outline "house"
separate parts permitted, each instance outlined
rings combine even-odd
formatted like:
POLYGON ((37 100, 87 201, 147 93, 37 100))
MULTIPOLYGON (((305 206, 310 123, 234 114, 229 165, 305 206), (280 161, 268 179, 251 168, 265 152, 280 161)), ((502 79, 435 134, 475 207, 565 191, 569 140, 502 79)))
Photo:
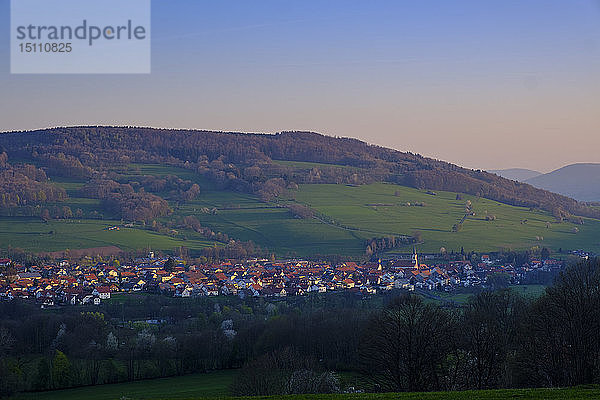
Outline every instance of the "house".
POLYGON ((26 279, 32 280, 41 279, 41 277, 40 273, 36 272, 21 272, 17 274, 17 280, 26 279))
POLYGON ((158 286, 159 290, 164 293, 171 293, 175 292, 175 287, 172 285, 168 283, 160 283, 158 286))
POLYGON ((51 307, 55 305, 54 299, 53 298, 45 297, 41 297, 37 299, 38 303, 42 303, 40 304, 40 308, 44 308, 51 307))
POLYGON ((363 294, 367 294, 372 295, 376 294, 377 291, 375 287, 369 286, 361 286, 360 288, 360 292, 363 294))
POLYGON ((271 286, 262 290, 262 295, 268 297, 283 297, 287 296, 287 291, 283 288, 279 288, 271 286))
POLYGON ((192 288, 188 287, 183 287, 185 288, 177 288, 174 295, 175 297, 179 297, 186 298, 191 296, 193 291, 192 288))
POLYGON ((353 288, 355 286, 355 282, 352 279, 348 278, 343 281, 344 285, 348 288, 353 288))
POLYGON ((73 305, 78 304, 78 296, 82 295, 82 291, 80 289, 66 288, 67 289, 63 289, 62 299, 64 303, 70 304, 73 305))
POLYGON ((98 286, 100 287, 96 287, 92 293, 94 296, 98 296, 99 298, 103 300, 108 299, 111 297, 111 292, 109 287, 105 286, 98 286))
POLYGON ((309 292, 325 293, 327 290, 327 289, 326 285, 322 284, 312 284, 308 289, 309 292))
POLYGON ((305 295, 305 293, 303 289, 299 287, 292 287, 287 290, 287 294, 293 296, 301 296, 305 295))
POLYGON ((219 288, 214 285, 202 285, 202 288, 205 293, 206 296, 218 296, 219 294, 219 288))
POLYGON ((135 273, 128 271, 123 271, 121 274, 121 281, 124 282, 129 282, 136 279, 137 277, 135 273))
POLYGON ((111 268, 107 270, 107 274, 109 277, 116 278, 118 277, 119 273, 116 269, 112 268, 111 268))

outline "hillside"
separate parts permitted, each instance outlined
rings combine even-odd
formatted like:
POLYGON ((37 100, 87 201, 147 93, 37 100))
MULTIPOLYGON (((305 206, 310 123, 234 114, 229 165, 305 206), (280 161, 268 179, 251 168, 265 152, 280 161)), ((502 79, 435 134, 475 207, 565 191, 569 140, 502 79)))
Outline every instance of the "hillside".
POLYGON ((489 170, 488 172, 495 174, 504 178, 520 182, 524 182, 532 178, 542 175, 542 173, 534 170, 519 168, 509 168, 511 169, 493 170, 489 170))
MULTIPOLYGON (((381 237, 401 233, 409 235, 417 234, 421 237, 419 247, 422 251, 437 252, 443 246, 449 251, 459 251, 463 247, 468 250, 496 251, 502 249, 522 249, 534 246, 569 249, 581 247, 600 249, 598 241, 594 235, 600 233, 600 221, 586 218, 583 225, 567 222, 557 223, 549 213, 542 211, 533 211, 527 208, 511 206, 491 200, 465 195, 458 201, 454 192, 437 191, 434 196, 426 191, 388 184, 373 184, 356 187, 344 185, 302 185, 294 198, 336 221, 337 225, 347 228, 354 235, 362 238, 381 237), (470 202, 473 215, 465 215, 465 202, 470 202), (452 227, 462 220, 461 230, 454 232, 452 227), (578 234, 572 233, 577 226, 578 234)), ((394 251, 409 252, 412 245, 401 245, 394 251)))
MULTIPOLYGON (((419 250, 436 252, 442 247, 458 252, 462 246, 467 250, 495 251, 501 248, 517 249, 539 245, 555 249, 584 248, 599 249, 597 236, 600 231, 600 221, 588 218, 583 226, 566 221, 558 224, 548 212, 531 210, 465 194, 457 201, 456 193, 437 191, 434 196, 426 191, 393 184, 376 183, 367 185, 303 184, 296 189, 290 189, 277 201, 266 202, 254 195, 220 189, 198 176, 202 191, 196 199, 181 204, 169 200, 173 213, 156 219, 163 226, 193 215, 202 226, 242 241, 251 241, 278 254, 306 256, 338 254, 355 257, 365 254, 367 240, 380 237, 420 234, 419 250), (314 218, 299 218, 287 208, 295 204, 307 207, 315 214, 314 218), (471 201, 474 214, 466 217, 459 232, 452 232, 452 227, 465 216, 465 204, 471 201), (580 230, 576 235, 572 233, 575 226, 580 230), (486 222, 486 216, 495 218, 486 222)), ((79 197, 83 181, 50 180, 67 191, 69 198, 59 204, 84 211, 84 219, 51 218, 45 221, 37 217, 9 216, 0 218, 0 242, 35 252, 114 247, 127 251, 149 247, 158 250, 173 250, 183 246, 194 254, 223 243, 178 223, 173 227, 177 232, 155 231, 140 223, 125 227, 117 217, 103 208, 100 200, 79 197), (108 230, 113 226, 119 226, 120 230, 108 230)), ((130 164, 129 177, 134 180, 151 173, 159 176, 176 175, 184 178, 191 177, 186 169, 150 164, 130 164)), ((389 251, 409 252, 413 244, 405 244, 389 251)))
POLYGON ((287 132, 275 135, 129 128, 91 127, 54 129, 0 134, 0 157, 6 204, 0 217, 0 238, 3 244, 33 252, 62 252, 75 249, 109 252, 117 248, 128 253, 147 248, 184 251, 192 254, 240 256, 257 253, 290 256, 338 255, 357 257, 369 254, 368 243, 388 241, 377 252, 405 251, 417 243, 423 251, 437 251, 441 248, 492 251, 502 248, 518 249, 539 246, 568 249, 573 248, 599 249, 600 210, 568 198, 480 171, 468 170, 454 165, 412 154, 370 145, 354 139, 336 138, 305 132, 287 132), (15 173, 29 174, 14 194, 10 182, 15 173))
POLYGON ((600 201, 600 163, 580 163, 578 164, 571 164, 551 172, 527 179, 525 182, 533 186, 571 197, 580 201, 600 201))
POLYGON ((28 132, 11 132, 0 135, 0 148, 7 152, 10 159, 29 159, 45 165, 51 173, 81 177, 88 177, 131 162, 156 162, 183 167, 207 175, 222 186, 241 191, 261 192, 267 196, 277 195, 278 186, 289 183, 348 183, 360 184, 387 181, 417 188, 456 191, 480 196, 514 205, 543 208, 548 211, 565 211, 576 215, 599 217, 600 211, 586 207, 571 199, 496 176, 480 170, 470 170, 445 162, 368 144, 355 139, 330 137, 310 132, 283 132, 275 135, 153 129, 145 128, 82 127, 78 128, 61 128, 28 132), (281 160, 323 163, 323 167, 299 174, 288 168, 273 165, 273 160, 281 160), (354 167, 345 169, 328 169, 326 163, 354 167), (258 188, 259 184, 268 182, 267 188, 258 188), (280 177, 283 181, 268 181, 280 177))

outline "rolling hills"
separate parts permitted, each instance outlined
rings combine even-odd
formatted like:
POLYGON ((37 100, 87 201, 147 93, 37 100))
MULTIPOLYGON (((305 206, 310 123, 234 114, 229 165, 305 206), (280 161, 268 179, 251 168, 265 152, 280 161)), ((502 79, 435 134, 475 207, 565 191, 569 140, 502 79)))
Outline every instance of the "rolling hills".
POLYGON ((527 179, 525 182, 533 186, 571 197, 580 201, 600 201, 600 164, 596 163, 580 163, 578 164, 571 164, 551 172, 527 179))
POLYGON ((509 168, 511 169, 493 170, 489 170, 488 172, 496 174, 504 178, 521 182, 525 182, 529 179, 542 175, 542 173, 534 170, 519 168, 509 168))
POLYGON ((354 139, 334 138, 307 132, 290 132, 272 135, 193 131, 175 131, 138 128, 83 127, 0 134, 1 166, 10 175, 13 170, 30 176, 31 184, 5 200, 0 219, 0 243, 34 253, 115 246, 125 251, 148 249, 173 251, 182 249, 196 255, 250 242, 260 246, 262 252, 288 256, 340 255, 354 257, 364 257, 368 240, 393 236, 408 239, 387 252, 406 252, 416 243, 421 250, 434 252, 440 249, 494 251, 500 249, 522 249, 536 246, 554 248, 600 250, 600 210, 568 198, 480 171, 469 170, 439 161, 366 144, 354 139), (58 197, 50 199, 43 194, 49 184, 58 197))
POLYGON ((490 170, 489 172, 505 178, 528 184, 538 188, 570 197, 579 201, 590 202, 596 202, 600 201, 600 164, 596 163, 578 163, 568 165, 547 173, 542 173, 532 170, 517 168, 498 170, 490 170))

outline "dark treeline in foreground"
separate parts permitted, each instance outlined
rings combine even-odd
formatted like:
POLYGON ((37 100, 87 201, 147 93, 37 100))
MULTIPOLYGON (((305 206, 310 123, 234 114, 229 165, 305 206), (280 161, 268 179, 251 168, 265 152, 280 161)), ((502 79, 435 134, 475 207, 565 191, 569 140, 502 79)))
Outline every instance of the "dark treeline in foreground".
POLYGON ((242 395, 335 392, 344 390, 336 372, 353 371, 362 378, 361 389, 373 391, 416 391, 522 387, 560 387, 599 382, 600 374, 600 262, 592 259, 567 268, 540 298, 525 299, 508 290, 481 292, 460 308, 444 307, 400 291, 364 298, 348 293, 275 300, 227 298, 176 299, 150 295, 127 295, 112 299, 95 308, 70 307, 57 310, 41 310, 23 301, 0 301, 0 393, 28 390, 45 390, 81 385, 91 385, 220 369, 240 368, 232 392, 242 395))
MULTIPOLYGON (((330 137, 310 132, 284 132, 274 135, 120 127, 75 127, 0 134, 0 160, 0 169, 13 160, 24 160, 43 167, 52 176, 59 176, 91 182, 100 182, 119 198, 108 206, 119 210, 122 218, 148 220, 163 215, 167 210, 156 198, 140 194, 140 188, 158 193, 167 190, 171 198, 186 201, 196 196, 202 188, 197 188, 183 182, 161 182, 154 178, 145 182, 132 181, 126 174, 115 173, 133 163, 156 163, 181 167, 201 174, 223 189, 255 193, 264 200, 273 200, 289 188, 301 183, 329 183, 362 184, 377 182, 390 182, 418 188, 451 191, 479 196, 510 204, 547 210, 560 220, 571 215, 600 218, 600 210, 569 198, 478 170, 471 170, 433 159, 368 144, 355 139, 330 137), (122 209, 120 199, 124 197, 141 205, 140 210, 122 209), (318 163, 318 165, 301 167, 278 162, 282 160, 318 163)), ((44 204, 46 199, 29 200, 28 205, 44 204)), ((0 187, 6 178, 0 173, 0 187)))

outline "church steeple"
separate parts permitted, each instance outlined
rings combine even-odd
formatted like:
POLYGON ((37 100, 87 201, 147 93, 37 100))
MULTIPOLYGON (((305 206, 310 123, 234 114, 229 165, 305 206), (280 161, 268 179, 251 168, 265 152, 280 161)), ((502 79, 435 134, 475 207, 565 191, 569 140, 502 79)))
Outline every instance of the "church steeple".
POLYGON ((419 267, 418 256, 416 251, 416 247, 413 247, 413 251, 412 260, 414 263, 414 267, 417 269, 419 269, 420 265, 419 267))

